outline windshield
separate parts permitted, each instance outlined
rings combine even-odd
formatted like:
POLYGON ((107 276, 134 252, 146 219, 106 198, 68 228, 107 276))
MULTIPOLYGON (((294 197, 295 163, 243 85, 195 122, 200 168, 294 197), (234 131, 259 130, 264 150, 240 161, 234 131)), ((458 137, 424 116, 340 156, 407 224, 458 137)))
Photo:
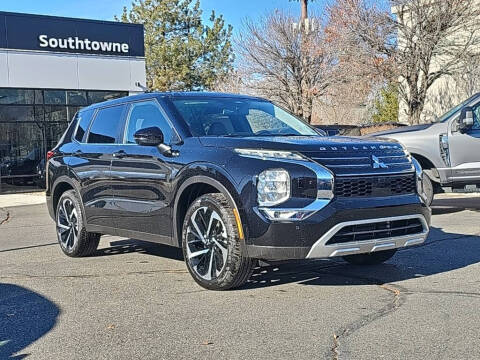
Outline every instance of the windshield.
POLYGON ((480 94, 476 94, 464 101, 460 104, 450 110, 439 118, 434 121, 437 122, 443 122, 447 120, 453 115, 463 108, 464 106, 468 104, 472 101, 479 97, 480 97, 480 94))
POLYGON ((190 98, 186 99, 173 99, 172 103, 188 125, 193 135, 198 137, 213 136, 245 137, 250 136, 320 136, 317 132, 304 122, 284 110, 269 102, 260 100, 229 98, 190 98))

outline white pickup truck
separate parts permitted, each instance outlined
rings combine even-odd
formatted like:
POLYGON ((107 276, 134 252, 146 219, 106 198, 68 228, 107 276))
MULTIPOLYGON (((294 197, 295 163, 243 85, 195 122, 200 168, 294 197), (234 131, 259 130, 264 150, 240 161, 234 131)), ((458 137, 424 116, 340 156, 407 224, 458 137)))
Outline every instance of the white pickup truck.
POLYGON ((371 136, 395 139, 402 143, 416 160, 422 165, 424 172, 424 188, 428 198, 428 203, 432 202, 435 194, 442 192, 480 192, 480 93, 477 93, 431 123, 422 125, 412 126, 376 133, 371 136))

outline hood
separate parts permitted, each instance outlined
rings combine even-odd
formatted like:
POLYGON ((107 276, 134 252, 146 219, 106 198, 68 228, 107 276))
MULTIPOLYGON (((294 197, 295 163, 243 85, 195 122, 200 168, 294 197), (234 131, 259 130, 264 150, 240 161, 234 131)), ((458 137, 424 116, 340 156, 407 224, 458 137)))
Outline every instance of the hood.
POLYGON ((337 176, 377 175, 386 174, 396 174, 414 171, 413 165, 401 144, 394 140, 386 139, 341 137, 311 137, 294 136, 290 137, 253 137, 239 138, 217 137, 205 137, 200 140, 205 146, 233 148, 243 148, 296 151, 328 168, 337 176))
POLYGON ((304 152, 318 151, 322 148, 341 148, 344 150, 350 150, 354 151, 358 148, 363 147, 371 147, 385 145, 395 145, 401 148, 397 141, 388 139, 362 138, 347 137, 297 136, 291 136, 285 137, 281 136, 279 137, 211 137, 204 137, 200 138, 200 142, 205 146, 232 148, 249 148, 258 149, 281 150, 286 150, 304 152))
POLYGON ((389 135, 419 131, 427 129, 433 125, 434 124, 424 124, 420 125, 410 126, 396 128, 394 129, 369 134, 369 136, 378 137, 384 136, 385 135, 389 135))

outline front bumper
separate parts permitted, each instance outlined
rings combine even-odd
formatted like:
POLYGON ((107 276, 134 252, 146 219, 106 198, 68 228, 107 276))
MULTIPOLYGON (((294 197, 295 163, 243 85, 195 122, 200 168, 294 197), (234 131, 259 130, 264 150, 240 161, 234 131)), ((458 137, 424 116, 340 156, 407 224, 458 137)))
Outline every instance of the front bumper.
POLYGON ((413 215, 409 216, 394 217, 345 222, 338 224, 320 238, 311 248, 305 258, 324 258, 349 255, 369 253, 386 250, 396 249, 421 244, 426 240, 429 232, 429 227, 425 218, 421 215, 413 215), (422 225, 422 231, 413 234, 400 236, 394 236, 378 239, 352 242, 337 244, 328 244, 329 240, 342 229, 354 225, 360 225, 387 222, 393 222, 401 220, 409 220, 412 219, 418 219, 422 225))
POLYGON ((305 221, 295 222, 270 222, 258 218, 254 221, 250 221, 251 231, 247 238, 246 248, 248 257, 269 260, 280 260, 314 258, 325 258, 373 252, 392 249, 398 249, 420 244, 424 242, 428 236, 431 213, 430 209, 416 195, 385 199, 367 199, 351 201, 334 201, 326 207, 305 221), (422 226, 414 233, 408 233, 408 235, 383 237, 367 240, 332 243, 330 240, 341 231, 349 226, 388 222, 410 219, 418 219, 422 226))

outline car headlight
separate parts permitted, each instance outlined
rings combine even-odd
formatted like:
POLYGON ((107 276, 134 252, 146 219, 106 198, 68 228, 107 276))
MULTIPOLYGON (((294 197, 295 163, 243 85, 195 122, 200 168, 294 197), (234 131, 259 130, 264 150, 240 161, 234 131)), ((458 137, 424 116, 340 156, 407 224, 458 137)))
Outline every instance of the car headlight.
POLYGON ((277 205, 289 199, 290 195, 290 175, 285 169, 270 169, 262 172, 258 175, 257 184, 257 192, 258 202, 260 206, 272 206, 277 205))
POLYGON ((248 149, 236 148, 235 152, 244 157, 248 157, 260 159, 274 159, 297 160, 307 160, 300 154, 295 152, 287 151, 266 150, 256 149, 248 149))

